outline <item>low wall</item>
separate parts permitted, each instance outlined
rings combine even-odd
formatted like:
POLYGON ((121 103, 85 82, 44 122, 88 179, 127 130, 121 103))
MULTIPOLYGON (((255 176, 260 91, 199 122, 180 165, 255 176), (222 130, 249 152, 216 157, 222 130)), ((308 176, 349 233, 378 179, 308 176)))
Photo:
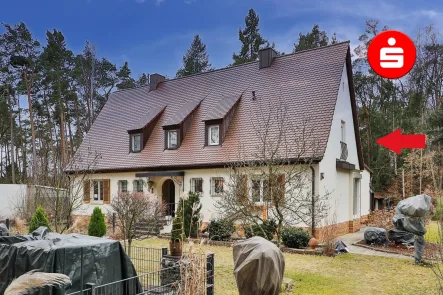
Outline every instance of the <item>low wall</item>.
POLYGON ((19 184, 0 184, 0 219, 10 218, 14 217, 15 213, 15 209, 16 203, 20 201, 20 197, 25 195, 27 192, 27 185, 19 184))

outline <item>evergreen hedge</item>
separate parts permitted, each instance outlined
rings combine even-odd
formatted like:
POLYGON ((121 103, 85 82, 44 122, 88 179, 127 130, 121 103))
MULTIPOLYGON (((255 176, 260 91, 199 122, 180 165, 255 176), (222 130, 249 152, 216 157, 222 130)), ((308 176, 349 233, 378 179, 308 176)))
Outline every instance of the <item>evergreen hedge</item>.
POLYGON ((100 208, 99 207, 95 207, 88 226, 88 235, 98 237, 102 237, 107 234, 106 233, 106 228, 105 217, 100 208))
POLYGON ((29 232, 31 233, 37 229, 41 226, 45 226, 46 227, 50 230, 50 228, 48 216, 45 211, 41 206, 38 206, 31 219, 29 226, 29 232))

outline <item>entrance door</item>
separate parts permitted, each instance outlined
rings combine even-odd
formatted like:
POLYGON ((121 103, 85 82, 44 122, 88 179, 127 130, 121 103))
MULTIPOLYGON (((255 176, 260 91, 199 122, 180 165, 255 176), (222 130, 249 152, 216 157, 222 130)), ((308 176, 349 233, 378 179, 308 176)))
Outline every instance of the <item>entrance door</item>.
POLYGON ((163 183, 162 188, 162 200, 167 206, 166 211, 166 215, 168 215, 174 217, 175 213, 175 185, 174 183, 170 178, 163 183))

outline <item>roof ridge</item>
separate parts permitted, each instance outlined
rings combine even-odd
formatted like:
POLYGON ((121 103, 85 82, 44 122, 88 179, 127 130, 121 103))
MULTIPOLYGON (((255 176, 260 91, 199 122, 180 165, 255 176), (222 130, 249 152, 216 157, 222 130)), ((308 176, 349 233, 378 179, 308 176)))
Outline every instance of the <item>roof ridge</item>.
MULTIPOLYGON (((218 72, 222 71, 229 70, 239 67, 260 62, 257 60, 253 61, 252 61, 236 65, 230 65, 222 68, 211 70, 206 72, 198 73, 186 76, 171 78, 173 79, 167 79, 159 83, 171 82, 172 81, 189 78, 201 75, 209 74, 214 72, 218 72)), ((350 44, 350 40, 346 40, 348 41, 344 41, 333 44, 304 50, 290 53, 282 55, 275 57, 275 59, 279 59, 294 55, 303 53, 316 50, 321 50, 332 47, 345 44, 350 44)), ((142 86, 137 86, 133 88, 124 89, 116 90, 114 93, 120 92, 140 89, 145 87, 149 87, 149 85, 144 85, 142 86)))

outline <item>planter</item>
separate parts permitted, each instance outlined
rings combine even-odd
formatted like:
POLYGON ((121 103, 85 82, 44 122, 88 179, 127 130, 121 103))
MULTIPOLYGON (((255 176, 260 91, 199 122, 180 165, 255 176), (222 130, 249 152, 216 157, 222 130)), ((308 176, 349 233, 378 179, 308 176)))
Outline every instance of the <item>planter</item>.
POLYGON ((315 250, 317 247, 319 243, 313 236, 309 241, 308 245, 309 245, 312 250, 315 250))
POLYGON ((170 243, 170 255, 173 256, 182 256, 182 244, 180 240, 171 240, 170 243))

